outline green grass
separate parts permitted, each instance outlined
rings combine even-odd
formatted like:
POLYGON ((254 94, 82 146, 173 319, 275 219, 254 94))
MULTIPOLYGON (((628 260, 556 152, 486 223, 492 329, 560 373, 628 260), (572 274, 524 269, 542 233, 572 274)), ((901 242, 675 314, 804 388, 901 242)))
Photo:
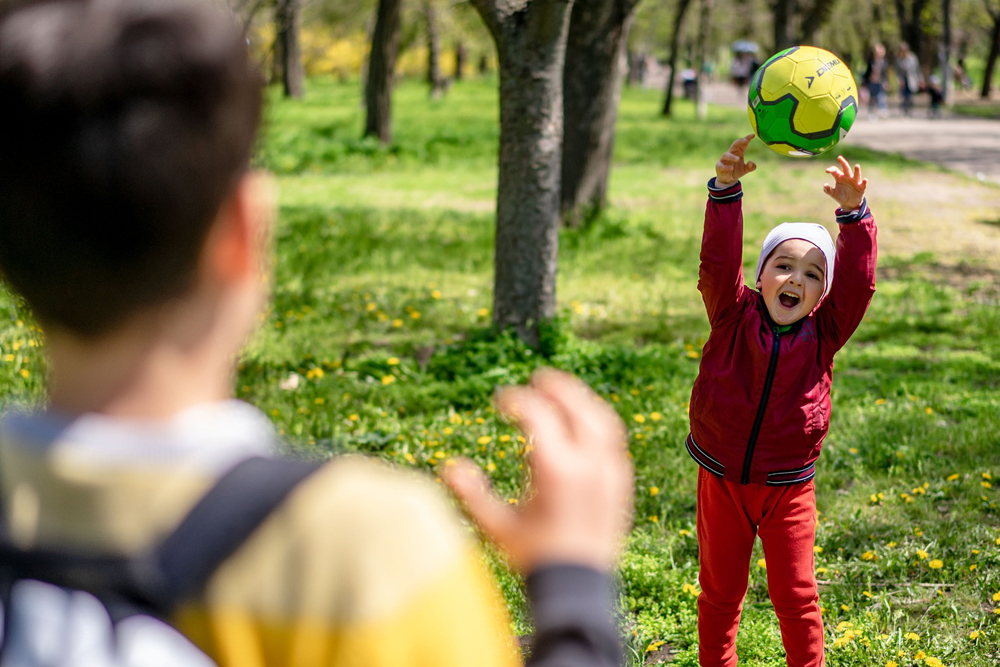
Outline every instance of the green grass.
MULTIPOLYGON (((630 660, 696 666, 694 496, 697 468, 684 451, 688 400, 708 326, 695 285, 706 182, 722 149, 749 129, 743 111, 711 108, 709 123, 696 120, 692 105, 679 99, 676 119, 659 118, 660 93, 628 89, 623 97, 609 210, 590 227, 562 232, 558 288, 560 320, 548 339, 549 359, 490 331, 498 111, 493 81, 459 82, 442 101, 429 101, 423 86, 404 82, 394 95, 395 142, 386 148, 361 138, 360 86, 313 80, 303 103, 273 98, 257 162, 278 174, 282 190, 273 308, 241 360, 237 394, 269 413, 295 449, 320 454, 358 450, 431 472, 446 456, 469 455, 486 467, 499 493, 515 499, 523 472, 518 436, 489 406, 495 386, 522 380, 542 362, 580 374, 616 407, 628 424, 637 477, 636 524, 621 566, 622 602, 630 660), (292 373, 301 377, 297 390, 281 389, 292 373)), ((864 323, 836 361, 833 422, 817 472, 819 516, 817 565, 827 629, 828 662, 835 667, 932 665, 918 655, 937 657, 951 667, 997 664, 1000 655, 1000 539, 998 431, 1000 427, 1000 308, 995 271, 980 259, 939 255, 929 234, 925 252, 881 253, 878 291, 864 323)), ((826 163, 787 160, 759 147, 752 149, 761 170, 747 178, 745 260, 750 271, 765 232, 779 220, 815 220, 832 225, 832 205, 821 192, 826 163)), ((44 376, 43 339, 13 298, 0 298, 0 376, 8 402, 37 401, 44 376)), ((760 667, 785 664, 775 618, 767 600, 765 569, 754 566, 738 644, 742 665, 760 667)), ((906 160, 853 148, 845 153, 886 189, 940 172, 906 160)), ((491 555, 519 634, 530 630, 519 582, 491 555)), ((908 210, 906 222, 942 229, 937 212, 908 210)), ((902 221, 879 218, 884 230, 902 221)))

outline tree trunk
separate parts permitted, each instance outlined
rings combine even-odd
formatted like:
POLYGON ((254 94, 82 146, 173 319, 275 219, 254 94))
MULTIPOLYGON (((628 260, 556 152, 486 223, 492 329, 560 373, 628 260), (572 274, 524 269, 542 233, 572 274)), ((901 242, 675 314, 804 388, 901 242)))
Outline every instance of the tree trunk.
POLYGON ((837 3, 837 0, 814 0, 811 6, 804 14, 802 18, 799 34, 798 44, 810 44, 814 43, 815 34, 828 22, 837 3))
POLYGON ((572 10, 566 47, 563 86, 564 131, 562 155, 561 216, 568 226, 578 226, 585 218, 602 209, 606 204, 608 180, 613 150, 617 113, 626 66, 625 50, 636 4, 635 0, 576 0, 572 10))
POLYGON ((391 99, 394 71, 400 35, 401 9, 401 0, 379 0, 375 27, 373 33, 365 95, 367 111, 366 127, 364 136, 376 136, 381 143, 386 144, 391 143, 391 99))
POLYGON ((667 116, 671 115, 674 88, 676 77, 677 62, 679 53, 679 42, 684 19, 687 11, 691 3, 691 0, 679 0, 674 21, 670 44, 669 68, 670 68, 666 85, 665 98, 662 115, 667 116))
POLYGON ((696 46, 697 56, 696 92, 695 97, 697 117, 702 120, 707 119, 707 100, 705 96, 705 87, 704 82, 706 57, 712 5, 712 0, 701 0, 701 9, 699 19, 699 27, 696 46))
POLYGON ((455 47, 455 80, 459 81, 463 79, 463 71, 465 67, 465 63, 467 58, 467 53, 465 45, 463 41, 458 41, 455 47))
POLYGON ((991 33, 989 54, 987 58, 983 84, 981 91, 981 98, 985 100, 990 98, 993 78, 997 61, 1000 56, 1000 12, 994 13, 990 11, 990 15, 993 22, 991 33))
POLYGON ((439 99, 443 93, 445 88, 444 80, 441 74, 440 65, 440 32, 437 17, 437 12, 432 0, 424 0, 423 8, 426 22, 428 54, 427 82, 430 88, 430 99, 439 99))
POLYGON ((303 96, 304 89, 303 84, 304 74, 301 59, 301 53, 299 37, 299 20, 300 0, 279 0, 276 11, 278 19, 277 26, 277 41, 280 45, 280 54, 281 70, 284 96, 299 99, 303 96))
POLYGON ((921 25, 921 13, 929 0, 912 0, 908 5, 906 0, 897 0, 895 2, 901 37, 910 47, 913 52, 918 55, 921 62, 926 62, 925 35, 921 25))
POLYGON ((792 28, 795 11, 795 0, 772 0, 774 50, 775 53, 795 45, 792 28))
POLYGON ((539 346, 541 323, 554 317, 559 220, 561 152, 563 128, 562 78, 566 43, 572 0, 522 0, 512 5, 508 0, 472 0, 497 44, 500 79, 500 136, 493 324, 500 329, 513 328, 528 345, 539 346))

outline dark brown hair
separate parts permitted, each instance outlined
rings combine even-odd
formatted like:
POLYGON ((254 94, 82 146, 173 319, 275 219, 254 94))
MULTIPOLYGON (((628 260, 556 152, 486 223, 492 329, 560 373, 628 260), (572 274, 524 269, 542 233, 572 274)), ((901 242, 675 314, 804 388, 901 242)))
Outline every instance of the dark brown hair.
POLYGON ((177 0, 54 0, 29 3, 0 17, 0 270, 10 285, 24 296, 40 321, 89 338, 108 331, 141 309, 181 295, 190 287, 207 232, 222 203, 248 168, 262 109, 261 79, 249 62, 245 41, 231 16, 206 4, 177 0))

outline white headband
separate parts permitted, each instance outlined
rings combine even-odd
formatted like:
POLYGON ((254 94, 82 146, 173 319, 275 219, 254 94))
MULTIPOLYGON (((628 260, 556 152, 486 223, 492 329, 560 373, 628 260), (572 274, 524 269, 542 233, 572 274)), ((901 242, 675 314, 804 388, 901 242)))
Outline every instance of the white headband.
POLYGON ((759 280, 766 260, 779 244, 790 239, 800 239, 812 243, 823 253, 826 261, 825 284, 821 300, 828 294, 831 286, 834 272, 835 246, 834 241, 825 227, 816 223, 794 222, 786 222, 775 227, 765 238, 757 264, 755 282, 759 280))

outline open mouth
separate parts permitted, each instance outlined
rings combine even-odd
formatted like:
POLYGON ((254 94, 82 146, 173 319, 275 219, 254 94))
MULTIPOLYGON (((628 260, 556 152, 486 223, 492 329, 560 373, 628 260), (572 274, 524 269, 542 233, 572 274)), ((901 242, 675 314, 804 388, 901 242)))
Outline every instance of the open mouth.
POLYGON ((787 309, 792 309, 797 306, 800 300, 800 297, 794 294, 787 292, 782 292, 778 297, 781 306, 787 309))

